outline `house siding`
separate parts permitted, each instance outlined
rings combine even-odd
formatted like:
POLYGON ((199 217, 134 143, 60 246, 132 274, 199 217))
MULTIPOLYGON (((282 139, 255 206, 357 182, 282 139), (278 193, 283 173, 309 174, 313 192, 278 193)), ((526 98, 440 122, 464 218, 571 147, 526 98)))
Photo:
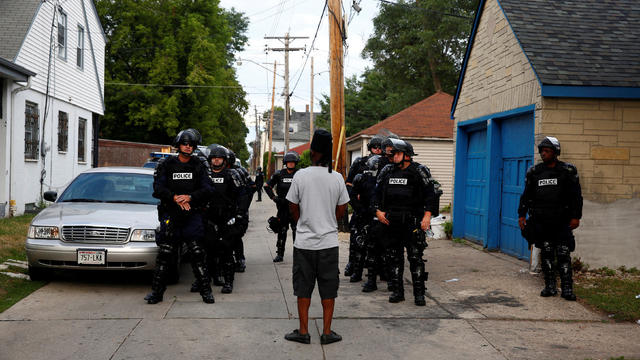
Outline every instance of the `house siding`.
POLYGON ((410 140, 418 156, 414 157, 415 161, 425 165, 430 169, 432 177, 440 183, 443 193, 440 199, 440 208, 444 207, 452 203, 453 197, 453 160, 454 146, 452 140, 410 140))
MULTIPOLYGON (((49 91, 51 96, 95 113, 103 115, 103 107, 100 90, 104 83, 104 53, 105 45, 100 28, 90 7, 94 5, 87 0, 83 0, 87 9, 87 18, 92 29, 86 29, 85 20, 81 0, 65 2, 63 9, 67 16, 67 55, 66 60, 60 59, 57 52, 57 45, 54 44, 53 49, 49 91), (85 29, 84 69, 77 68, 76 61, 77 31, 78 24, 85 29), (92 58, 95 53, 99 73, 97 78, 92 58), (94 48, 92 53, 88 37, 90 32, 94 48)), ((16 58, 15 63, 37 73, 32 79, 32 89, 46 94, 47 86, 47 77, 49 58, 49 42, 53 9, 52 3, 44 2, 40 8, 16 58)), ((54 29, 54 41, 56 44, 56 30, 54 29)))

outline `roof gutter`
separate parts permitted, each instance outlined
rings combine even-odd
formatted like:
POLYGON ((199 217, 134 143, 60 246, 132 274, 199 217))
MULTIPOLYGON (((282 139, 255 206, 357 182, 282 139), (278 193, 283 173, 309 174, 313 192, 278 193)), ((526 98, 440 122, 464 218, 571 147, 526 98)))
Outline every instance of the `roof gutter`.
POLYGON ((23 91, 30 89, 32 84, 32 78, 33 77, 29 76, 26 85, 17 88, 11 91, 11 96, 9 100, 11 103, 11 117, 7 123, 7 133, 9 136, 9 180, 8 197, 10 205, 9 212, 10 217, 15 215, 15 205, 11 205, 14 201, 12 198, 12 179, 13 169, 12 165, 13 153, 13 139, 14 137, 12 133, 13 131, 13 125, 15 121, 15 103, 14 99, 16 94, 23 91))

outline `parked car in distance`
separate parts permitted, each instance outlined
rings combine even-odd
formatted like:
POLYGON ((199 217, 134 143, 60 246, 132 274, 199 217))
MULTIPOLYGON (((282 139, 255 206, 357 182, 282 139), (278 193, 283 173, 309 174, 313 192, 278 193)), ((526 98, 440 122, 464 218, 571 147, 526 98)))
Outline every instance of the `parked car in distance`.
MULTIPOLYGON (((33 280, 46 279, 54 269, 133 270, 154 270, 157 248, 155 241, 156 229, 159 225, 157 214, 157 205, 159 200, 152 197, 153 170, 133 167, 103 167, 88 170, 78 175, 64 190, 60 196, 54 191, 45 192, 44 199, 55 203, 41 211, 31 222, 26 241, 26 249, 30 276, 33 280)), ((172 281, 177 281, 179 260, 173 268, 172 281)))

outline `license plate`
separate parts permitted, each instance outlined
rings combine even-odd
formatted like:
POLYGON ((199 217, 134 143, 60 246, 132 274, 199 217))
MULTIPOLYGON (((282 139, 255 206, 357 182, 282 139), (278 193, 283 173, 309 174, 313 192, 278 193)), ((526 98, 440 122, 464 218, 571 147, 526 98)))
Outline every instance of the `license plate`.
POLYGON ((77 250, 77 263, 80 265, 102 265, 106 264, 106 250, 77 250))

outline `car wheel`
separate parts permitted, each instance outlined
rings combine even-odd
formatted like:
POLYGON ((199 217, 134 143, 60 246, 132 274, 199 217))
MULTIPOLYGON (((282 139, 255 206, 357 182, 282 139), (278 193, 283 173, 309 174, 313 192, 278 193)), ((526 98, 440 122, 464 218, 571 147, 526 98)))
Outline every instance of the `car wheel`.
POLYGON ((51 275, 46 269, 34 267, 29 265, 28 268, 29 276, 32 281, 44 281, 50 279, 51 275))

